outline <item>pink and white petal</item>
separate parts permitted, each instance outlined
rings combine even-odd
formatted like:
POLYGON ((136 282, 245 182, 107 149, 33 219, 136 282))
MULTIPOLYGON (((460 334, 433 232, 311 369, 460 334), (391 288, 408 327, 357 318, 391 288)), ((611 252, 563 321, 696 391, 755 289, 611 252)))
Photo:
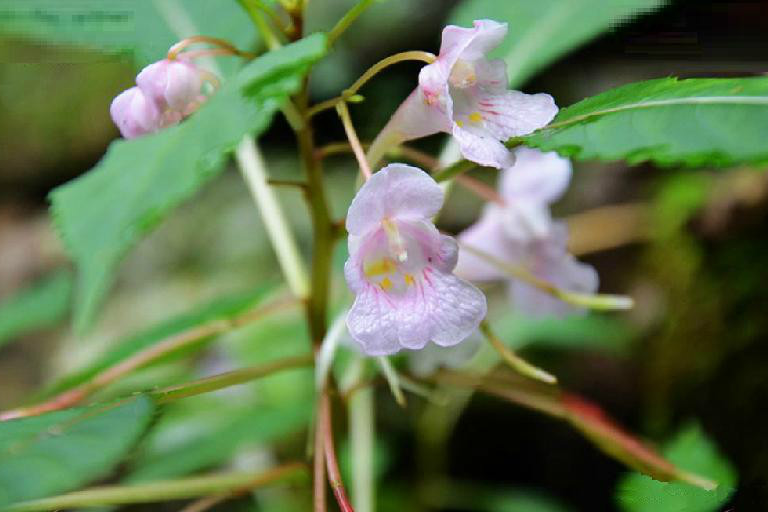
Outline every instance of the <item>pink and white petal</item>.
POLYGON ((372 286, 366 286, 356 297, 352 307, 347 315, 346 322, 348 330, 353 339, 358 343, 364 353, 371 356, 380 356, 394 354, 402 348, 398 337, 398 310, 381 290, 372 286))
POLYGON ((462 154, 466 159, 477 163, 484 166, 493 167, 501 169, 510 166, 514 164, 514 155, 509 149, 490 133, 485 133, 481 131, 470 131, 460 127, 456 123, 451 131, 458 143, 462 154))
POLYGON ((473 22, 475 34, 458 58, 465 60, 472 61, 484 58, 487 54, 498 46, 507 35, 508 27, 507 23, 502 23, 492 20, 486 19, 484 20, 477 20, 473 22))
POLYGON ((196 102, 200 94, 203 83, 202 78, 199 71, 194 64, 184 61, 178 60, 170 63, 167 67, 166 85, 164 92, 165 98, 170 108, 182 112, 186 111, 189 105, 196 102))
POLYGON ((536 200, 519 199, 514 201, 507 200, 509 206, 506 208, 505 213, 504 231, 509 238, 516 241, 521 244, 530 243, 538 239, 547 238, 550 233, 552 222, 550 210, 547 204, 536 200))
POLYGON ((348 286, 353 293, 357 294, 362 292, 367 283, 363 274, 361 260, 358 250, 360 237, 350 235, 348 238, 349 256, 344 266, 344 275, 348 286))
POLYGON ((150 64, 142 69, 136 77, 136 84, 142 91, 156 106, 161 111, 165 110, 168 106, 165 95, 168 75, 168 69, 170 62, 166 59, 150 64))
POLYGON ((530 95, 519 91, 509 90, 497 93, 489 93, 475 92, 478 109, 483 118, 485 128, 497 139, 504 141, 512 137, 527 135, 536 130, 545 126, 554 118, 558 111, 553 98, 548 94, 542 93, 530 95))
MULTIPOLYGON (((368 161, 373 164, 378 163, 388 150, 406 141, 423 137, 440 132, 450 133, 452 123, 450 115, 445 113, 445 105, 436 104, 428 105, 421 88, 417 87, 398 108, 386 125, 374 140, 366 155, 368 161)), ((450 102, 448 94, 442 95, 450 102)))
MULTIPOLYGON (((488 204, 479 220, 457 236, 460 243, 492 255, 504 261, 509 261, 510 252, 512 248, 510 241, 505 235, 504 222, 504 214, 502 208, 496 205, 488 204)), ((491 281, 504 279, 507 275, 496 266, 466 249, 459 250, 457 265, 454 270, 455 274, 471 281, 491 281)), ((519 253, 519 249, 511 252, 519 253)))
POLYGON ((442 206, 444 195, 443 191, 433 178, 420 169, 403 164, 390 164, 372 176, 357 193, 349 209, 346 221, 347 231, 353 235, 362 235, 378 226, 384 218, 408 220, 426 220, 437 214, 442 206))
POLYGON ((441 368, 457 369, 463 366, 477 353, 482 343, 482 338, 477 332, 457 345, 446 347, 440 346, 433 343, 429 343, 422 349, 408 354, 408 365, 411 372, 415 375, 421 377, 428 377, 432 375, 441 368))
POLYGON ((520 146, 515 152, 516 160, 514 165, 504 170, 501 177, 500 190, 502 196, 507 202, 512 203, 518 200, 528 200, 551 204, 558 200, 566 191, 572 177, 572 167, 569 160, 561 157, 554 152, 544 153, 535 149, 520 146))
POLYGON ((461 342, 475 331, 487 313, 487 307, 485 295, 476 287, 452 274, 436 271, 428 272, 422 284, 423 290, 423 299, 427 305, 428 315, 424 318, 424 322, 430 324, 432 329, 431 341, 441 346, 452 346, 461 342))
MULTIPOLYGON (((592 294, 598 290, 599 278, 595 269, 591 266, 578 261, 570 255, 566 254, 558 260, 552 261, 544 273, 537 275, 561 289, 571 292, 592 294)), ((514 307, 524 314, 540 316, 565 316, 569 314, 583 314, 587 311, 583 308, 575 307, 552 296, 526 283, 518 281, 510 281, 510 293, 514 307)))
POLYGON ((497 59, 489 60, 483 59, 474 62, 474 69, 477 81, 477 85, 486 93, 499 93, 507 90, 508 82, 507 66, 505 60, 497 59))
POLYGON ((161 128, 162 121, 160 115, 153 102, 150 101, 138 87, 133 87, 119 94, 112 102, 110 106, 110 115, 123 136, 127 138, 133 138, 156 131, 161 128))

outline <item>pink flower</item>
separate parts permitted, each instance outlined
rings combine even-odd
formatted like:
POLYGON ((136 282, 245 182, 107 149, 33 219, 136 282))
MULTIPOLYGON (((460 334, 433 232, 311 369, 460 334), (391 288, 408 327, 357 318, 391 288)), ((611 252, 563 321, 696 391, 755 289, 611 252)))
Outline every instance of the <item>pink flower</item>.
POLYGON ((171 61, 166 59, 149 65, 142 70, 136 78, 137 86, 123 92, 113 100, 110 111, 113 120, 125 138, 132 138, 155 132, 179 122, 199 108, 206 98, 201 92, 203 81, 201 72, 194 64, 180 59, 171 61))
MULTIPOLYGON (((515 166, 502 171, 500 193, 506 205, 488 204, 478 222, 459 235, 460 242, 491 255, 507 263, 521 267, 541 279, 569 292, 594 293, 598 287, 598 275, 591 266, 579 262, 567 252, 567 227, 563 222, 552 221, 549 210, 550 205, 561 197, 570 181, 571 169, 569 161, 551 153, 543 153, 529 148, 518 148, 515 166)), ((527 314, 548 314, 563 315, 573 311, 572 307, 533 286, 516 279, 512 279, 500 269, 470 251, 461 251, 456 271, 462 277, 475 281, 508 280, 510 296, 516 308, 527 314)))
POLYGON ((160 112, 152 101, 148 99, 138 87, 133 87, 119 94, 111 103, 110 112, 113 121, 125 138, 134 138, 145 134, 154 132, 161 128, 162 122, 162 117, 160 112))
POLYGON ((348 330, 355 340, 369 356, 393 354, 403 348, 422 349, 430 340, 439 345, 450 346, 459 343, 475 330, 486 313, 486 298, 477 288, 453 275, 452 271, 457 261, 457 245, 453 238, 439 233, 431 220, 443 204, 443 192, 434 180, 419 169, 401 164, 391 164, 375 174, 360 190, 350 206, 346 222, 348 233, 349 258, 345 265, 345 275, 348 285, 357 297, 347 317, 348 330))
POLYGON ((528 134, 550 122, 558 111, 552 97, 547 94, 530 95, 507 89, 506 64, 501 60, 490 60, 485 56, 500 43, 507 33, 507 25, 490 20, 474 21, 474 28, 447 26, 443 31, 440 52, 435 62, 422 68, 419 77, 419 86, 403 103, 374 143, 369 153, 369 160, 375 162, 392 145, 440 132, 450 133, 455 137, 465 158, 482 165, 503 168, 513 165, 513 156, 503 143, 510 138, 528 134))
POLYGON ((170 117, 170 113, 176 114, 180 119, 194 111, 199 106, 203 81, 200 70, 193 63, 180 59, 171 60, 165 59, 146 66, 137 76, 136 81, 139 88, 157 105, 160 110, 170 117))

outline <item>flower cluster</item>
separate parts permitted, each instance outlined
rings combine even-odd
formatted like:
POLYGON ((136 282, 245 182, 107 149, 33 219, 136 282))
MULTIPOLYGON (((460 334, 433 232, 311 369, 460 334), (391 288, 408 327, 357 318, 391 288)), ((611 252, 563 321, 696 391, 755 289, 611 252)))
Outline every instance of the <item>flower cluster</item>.
POLYGON ((125 138, 134 138, 148 133, 152 133, 179 122, 199 108, 206 98, 202 91, 204 81, 202 72, 194 63, 181 58, 167 59, 148 65, 137 76, 136 81, 137 85, 123 92, 114 99, 110 108, 111 117, 125 138))
POLYGON ((504 144, 509 138, 527 134, 549 123, 558 112, 552 97, 546 94, 529 95, 508 89, 505 63, 485 56, 506 36, 507 25, 483 19, 470 28, 447 26, 443 32, 440 53, 434 62, 421 69, 418 88, 403 102, 369 150, 368 158, 375 163, 391 145, 439 132, 452 133, 464 157, 481 165, 502 169, 500 192, 504 204, 488 204, 480 220, 458 238, 471 250, 459 253, 455 239, 439 233, 430 220, 442 206, 443 193, 435 181, 419 169, 395 163, 377 173, 363 186, 351 205, 347 219, 350 255, 345 267, 346 279, 356 298, 346 320, 349 332, 369 356, 391 354, 402 349, 423 349, 430 340, 442 347, 454 346, 474 332, 486 313, 485 296, 475 287, 453 274, 476 281, 507 279, 515 306, 523 312, 538 314, 566 314, 571 307, 525 282, 512 279, 477 254, 487 253, 504 263, 518 267, 535 278, 568 291, 590 293, 597 289, 597 275, 592 267, 579 263, 566 251, 567 226, 551 218, 550 205, 561 197, 570 182, 571 163, 555 154, 524 148, 511 152, 504 144))

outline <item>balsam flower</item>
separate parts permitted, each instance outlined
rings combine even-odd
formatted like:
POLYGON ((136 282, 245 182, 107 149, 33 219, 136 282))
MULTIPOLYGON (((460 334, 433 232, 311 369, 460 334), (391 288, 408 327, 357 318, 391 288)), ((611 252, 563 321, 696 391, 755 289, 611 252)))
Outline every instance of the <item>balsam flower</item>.
POLYGON ((113 120, 125 138, 132 138, 155 132, 179 122, 192 113, 205 101, 206 97, 202 92, 203 80, 201 71, 192 63, 181 59, 170 60, 166 59, 146 66, 136 77, 137 86, 123 92, 113 100, 109 111, 113 120))
POLYGON ((578 310, 528 283, 510 277, 501 269, 470 251, 475 248, 513 266, 520 267, 538 278, 566 291, 591 294, 597 291, 599 281, 596 271, 591 266, 578 262, 567 250, 568 227, 562 222, 552 221, 549 210, 550 205, 559 199, 566 189, 571 177, 571 163, 553 153, 543 153, 529 148, 518 148, 516 165, 503 171, 500 181, 500 193, 505 205, 487 204, 478 222, 459 235, 459 240, 471 249, 461 252, 456 270, 457 274, 472 281, 508 280, 509 293, 515 307, 527 314, 547 314, 562 315, 578 310))
POLYGON ((528 134, 550 122, 559 110, 549 94, 527 94, 506 88, 508 83, 506 65, 503 60, 489 60, 486 55, 501 43, 507 32, 507 24, 488 20, 474 21, 473 29, 449 25, 443 30, 441 47, 437 60, 420 71, 418 87, 403 103, 373 144, 368 159, 375 162, 392 145, 440 132, 451 133, 458 143, 464 157, 479 164, 502 169, 513 164, 513 156, 503 143, 510 138, 528 134))
POLYGON ((375 174, 362 187, 350 206, 346 222, 349 239, 349 258, 345 265, 345 275, 348 285, 357 297, 347 317, 347 327, 352 337, 369 356, 393 354, 403 348, 421 349, 430 341, 443 346, 458 344, 475 330, 486 313, 486 298, 477 288, 453 275, 458 253, 456 242, 452 237, 440 234, 430 219, 437 214, 443 203, 443 191, 432 178, 419 169, 401 164, 391 164, 375 174))

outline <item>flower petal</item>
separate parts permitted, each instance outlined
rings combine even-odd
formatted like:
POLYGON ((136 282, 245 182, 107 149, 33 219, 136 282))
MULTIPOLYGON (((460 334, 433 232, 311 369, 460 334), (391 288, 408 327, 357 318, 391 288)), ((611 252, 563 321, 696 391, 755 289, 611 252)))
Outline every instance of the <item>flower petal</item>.
POLYGON ((462 367, 465 364, 477 353, 482 343, 482 339, 479 334, 475 333, 459 344, 447 347, 440 346, 433 343, 428 343, 422 350, 414 351, 408 354, 408 365, 411 372, 415 375, 421 377, 428 377, 432 375, 441 368, 449 368, 453 369, 462 367))
POLYGON ((499 140, 505 141, 513 137, 526 135, 546 125, 554 118, 558 111, 553 98, 548 94, 542 93, 530 95, 514 90, 481 94, 476 97, 477 105, 477 111, 482 115, 484 128, 499 140))
MULTIPOLYGON (((458 235, 460 243, 487 253, 503 261, 509 262, 520 259, 524 246, 516 243, 506 235, 504 224, 506 220, 504 210, 499 206, 492 204, 487 204, 479 221, 458 235)), ((459 251, 458 261, 454 271, 458 276, 473 281, 491 281, 504 279, 508 276, 497 267, 468 250, 464 249, 459 251)))
POLYGON ((520 146, 515 152, 516 160, 513 166, 504 170, 501 177, 500 190, 502 197, 510 204, 523 200, 551 204, 558 200, 565 192, 570 182, 572 174, 572 167, 569 160, 561 157, 554 152, 544 153, 538 150, 520 146))
POLYGON ((347 231, 352 235, 362 235, 372 229, 377 228, 383 219, 388 218, 408 220, 426 220, 437 214, 442 206, 444 197, 442 189, 430 176, 420 169, 403 164, 390 164, 372 176, 357 193, 349 209, 346 221, 347 231))
POLYGON ((361 346, 364 352, 370 355, 386 355, 394 353, 402 348, 421 349, 431 340, 442 346, 450 346, 459 343, 474 331, 486 314, 486 297, 474 286, 450 274, 433 269, 425 269, 424 279, 403 296, 391 296, 374 286, 366 286, 357 296, 347 318, 347 324, 350 334, 361 346))
POLYGON ((498 139, 493 137, 490 133, 484 133, 481 131, 469 131, 455 124, 452 133, 459 145, 462 154, 466 159, 477 163, 484 166, 494 167, 499 169, 508 167, 514 164, 514 158, 513 153, 502 144, 498 139))
POLYGON ((162 120, 159 112, 152 101, 147 99, 143 92, 137 87, 133 87, 119 94, 112 102, 110 108, 110 115, 123 136, 127 138, 133 138, 156 131, 162 127, 162 120))

